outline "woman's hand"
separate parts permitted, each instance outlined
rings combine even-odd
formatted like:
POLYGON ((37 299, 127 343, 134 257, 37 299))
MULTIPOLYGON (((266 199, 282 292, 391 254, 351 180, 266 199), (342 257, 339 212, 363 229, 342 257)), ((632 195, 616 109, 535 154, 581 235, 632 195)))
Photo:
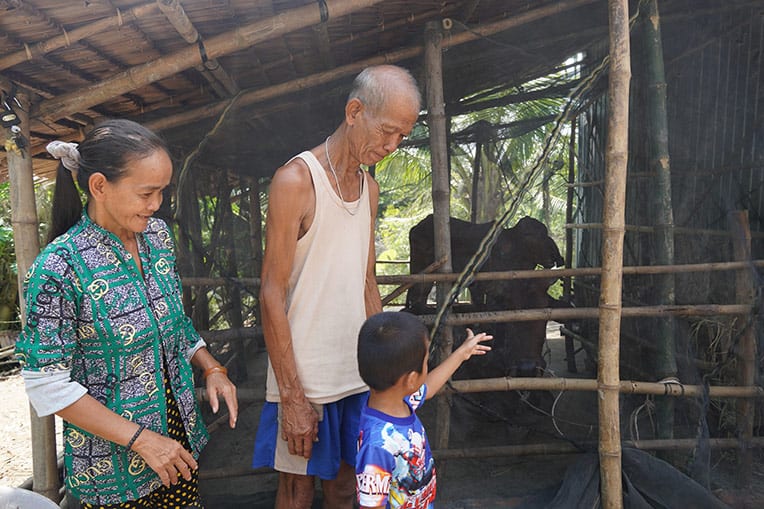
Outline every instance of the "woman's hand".
POLYGON ((229 379, 226 372, 222 370, 212 372, 206 376, 206 388, 210 403, 213 413, 217 413, 219 409, 219 397, 222 397, 225 402, 229 412, 229 424, 231 428, 235 428, 238 415, 238 404, 236 387, 229 379))
POLYGON ((132 450, 141 456, 151 469, 158 474, 164 486, 168 487, 178 482, 178 473, 186 480, 191 480, 192 471, 199 467, 192 454, 188 451, 178 442, 148 429, 144 429, 132 445, 132 450))

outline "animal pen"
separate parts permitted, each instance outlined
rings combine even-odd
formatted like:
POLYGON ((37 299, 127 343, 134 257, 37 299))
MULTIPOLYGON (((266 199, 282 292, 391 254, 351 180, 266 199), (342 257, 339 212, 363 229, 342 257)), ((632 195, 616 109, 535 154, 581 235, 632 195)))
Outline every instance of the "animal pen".
MULTIPOLYGON (((432 264, 421 274, 377 276, 392 307, 409 285, 437 283, 433 307, 422 318, 433 330, 434 358, 448 353, 463 326, 483 328, 522 322, 563 323, 558 359, 546 358, 537 376, 510 376, 507 364, 476 377, 457 376, 425 415, 447 502, 467 498, 448 487, 452 470, 482 488, 486 482, 459 468, 460 462, 547 455, 570 466, 568 476, 542 484, 517 507, 578 507, 601 496, 601 507, 697 507, 726 507, 709 490, 724 487, 722 465, 734 464, 737 485, 750 488, 762 473, 760 267, 764 266, 764 7, 760 0, 618 0, 472 1, 286 0, 282 1, 114 0, 68 4, 50 0, 0 0, 0 85, 3 109, 19 118, 5 129, 0 167, 10 181, 19 284, 40 248, 32 176, 49 179, 56 165, 43 151, 50 139, 76 140, 100 117, 128 117, 159 131, 170 144, 177 170, 160 215, 175 227, 187 314, 240 384, 239 398, 254 426, 264 394, 261 370, 265 355, 256 303, 268 178, 290 156, 323 140, 336 127, 352 77, 369 64, 395 63, 411 69, 423 89, 424 109, 417 128, 400 150, 424 150, 431 168, 433 227, 432 264), (565 225, 549 235, 564 242, 564 268, 488 271, 496 239, 519 219, 521 198, 541 192, 556 178, 566 187, 565 225), (489 218, 479 219, 491 146, 545 126, 545 144, 525 171, 513 173, 513 198, 489 218), (451 265, 452 155, 459 146, 473 147, 470 223, 490 222, 461 271, 451 265), (511 282, 563 280, 562 307, 459 307, 466 290, 491 281, 499 298, 511 282), (556 114, 511 122, 478 121, 462 129, 455 117, 540 99, 560 101, 556 114), (556 151, 567 163, 555 168, 550 154, 556 151), (656 452, 641 457, 634 449, 656 452)), ((270 472, 248 468, 254 435, 225 442, 224 416, 208 416, 213 439, 202 461, 201 487, 228 481, 219 491, 267 489, 270 472)), ((32 418, 34 476, 24 485, 67 507, 60 480, 52 418, 32 418)), ((488 481, 487 490, 480 507, 505 507, 522 492, 502 490, 488 481)))

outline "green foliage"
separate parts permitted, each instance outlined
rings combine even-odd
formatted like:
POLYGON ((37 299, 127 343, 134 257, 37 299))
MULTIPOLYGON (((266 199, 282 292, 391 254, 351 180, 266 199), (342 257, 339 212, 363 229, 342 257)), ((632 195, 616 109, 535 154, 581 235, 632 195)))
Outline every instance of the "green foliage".
MULTIPOLYGON (((10 181, 0 183, 0 329, 18 329, 20 325, 18 294, 18 281, 12 223, 10 191, 10 181)), ((40 182, 35 187, 36 201, 40 226, 40 239, 41 245, 46 235, 50 214, 50 208, 52 192, 52 186, 50 182, 40 182)))
MULTIPOLYGON (((554 127, 552 119, 562 111, 567 99, 552 97, 484 109, 452 118, 450 143, 451 216, 470 221, 474 206, 477 222, 487 222, 495 220, 518 200, 514 216, 506 226, 512 226, 522 217, 528 215, 545 223, 560 248, 564 252, 564 234, 567 186, 569 130, 565 127, 537 174, 530 174, 554 127), (473 184, 477 145, 474 141, 478 136, 481 140, 479 181, 473 184)), ((380 261, 400 261, 409 259, 408 231, 432 211, 432 181, 429 145, 422 142, 427 136, 427 126, 419 123, 412 133, 409 143, 376 165, 376 175, 381 191, 377 227, 377 254, 380 261)), ((556 87, 577 78, 569 66, 559 72, 518 87, 512 87, 487 91, 463 100, 464 105, 492 101, 509 95, 556 87)), ((408 266, 400 263, 380 263, 377 268, 378 274, 399 274, 408 272, 408 266)), ((550 294, 559 297, 562 291, 560 283, 550 288, 550 294)))

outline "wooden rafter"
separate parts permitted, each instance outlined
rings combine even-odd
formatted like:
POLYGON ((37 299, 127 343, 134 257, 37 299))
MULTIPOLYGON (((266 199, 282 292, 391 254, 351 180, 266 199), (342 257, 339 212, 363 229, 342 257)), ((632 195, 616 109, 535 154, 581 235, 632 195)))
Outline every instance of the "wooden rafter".
MULTIPOLYGON (((101 82, 85 88, 44 102, 33 110, 33 116, 51 119, 59 118, 103 102, 121 94, 186 70, 201 62, 198 47, 188 47, 146 63, 131 68, 101 82)), ((205 44, 206 51, 209 58, 216 58, 251 46, 259 42, 277 37, 319 22, 320 14, 318 6, 311 4, 288 11, 264 20, 260 20, 237 28, 209 39, 205 44)), ((383 0, 338 0, 330 5, 330 14, 336 17, 340 17, 357 10, 373 6, 383 0)))
MULTIPOLYGON (((383 54, 325 71, 264 88, 245 90, 237 102, 237 107, 242 107, 330 82, 356 73, 368 66, 398 62, 421 55, 424 50, 423 46, 418 45, 383 54)), ((450 36, 443 41, 444 48, 451 47, 473 41, 479 38, 535 21, 549 14, 562 12, 591 3, 597 0, 566 0, 550 6, 543 6, 517 16, 482 26, 477 29, 450 36)), ((157 130, 167 129, 219 114, 227 106, 228 100, 210 104, 147 122, 150 127, 157 130)))
MULTIPOLYGON (((96 81, 95 77, 55 59, 47 53, 57 48, 74 44, 93 53, 98 57, 109 62, 120 69, 124 69, 125 65, 112 57, 106 55, 100 50, 87 42, 85 38, 110 28, 116 24, 117 27, 124 26, 126 18, 115 6, 116 15, 79 28, 72 31, 78 37, 74 37, 56 20, 51 18, 43 12, 27 3, 13 2, 6 0, 0 0, 0 5, 11 5, 43 23, 58 31, 61 35, 55 37, 46 42, 34 45, 38 50, 36 54, 31 52, 31 47, 20 41, 13 41, 17 46, 26 46, 24 51, 12 54, 11 57, 23 52, 25 61, 31 57, 61 69, 67 74, 74 76, 79 80, 83 80, 90 84, 96 81), (44 53, 40 48, 47 49, 44 53)), ((157 10, 154 5, 149 6, 143 5, 130 10, 128 18, 133 20, 157 10)), ((163 95, 171 95, 171 93, 159 84, 153 84, 163 95)), ((136 101, 134 95, 127 98, 140 108, 143 102, 142 100, 136 101)), ((144 40, 149 41, 147 36, 134 27, 133 28, 144 40)), ((15 57, 7 62, 15 66, 14 62, 19 58, 15 57)))
MULTIPOLYGON (((64 31, 60 34, 43 41, 31 45, 21 44, 26 48, 0 58, 0 70, 6 69, 23 62, 37 58, 57 49, 63 48, 88 37, 125 24, 147 15, 154 14, 158 8, 154 2, 134 7, 124 13, 118 12, 111 16, 79 27, 68 31, 64 31)), ((6 0, 0 0, 0 5, 6 5, 10 3, 6 0)), ((21 4, 26 9, 28 4, 21 4)))
MULTIPOLYGON (((187 43, 204 45, 203 39, 181 5, 178 0, 157 0, 157 4, 161 10, 176 30, 187 43)), ((239 93, 239 86, 217 59, 209 59, 194 68, 203 76, 218 93, 222 97, 239 93)))

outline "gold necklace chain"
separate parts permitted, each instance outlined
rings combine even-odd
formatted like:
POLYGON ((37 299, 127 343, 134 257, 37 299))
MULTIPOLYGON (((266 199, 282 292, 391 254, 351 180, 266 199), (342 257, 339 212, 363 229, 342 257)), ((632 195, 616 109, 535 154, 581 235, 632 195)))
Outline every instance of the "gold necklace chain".
MULTIPOLYGON (((329 155, 328 146, 328 142, 331 136, 328 136, 325 141, 325 152, 330 170, 335 180, 336 185, 339 197, 341 201, 343 208, 352 216, 356 215, 361 205, 360 201, 363 187, 363 176, 362 174, 359 180, 359 201, 354 211, 353 211, 347 206, 341 191, 341 189, 339 181, 332 162, 329 155)), ((359 167, 359 172, 361 172, 359 167)))

